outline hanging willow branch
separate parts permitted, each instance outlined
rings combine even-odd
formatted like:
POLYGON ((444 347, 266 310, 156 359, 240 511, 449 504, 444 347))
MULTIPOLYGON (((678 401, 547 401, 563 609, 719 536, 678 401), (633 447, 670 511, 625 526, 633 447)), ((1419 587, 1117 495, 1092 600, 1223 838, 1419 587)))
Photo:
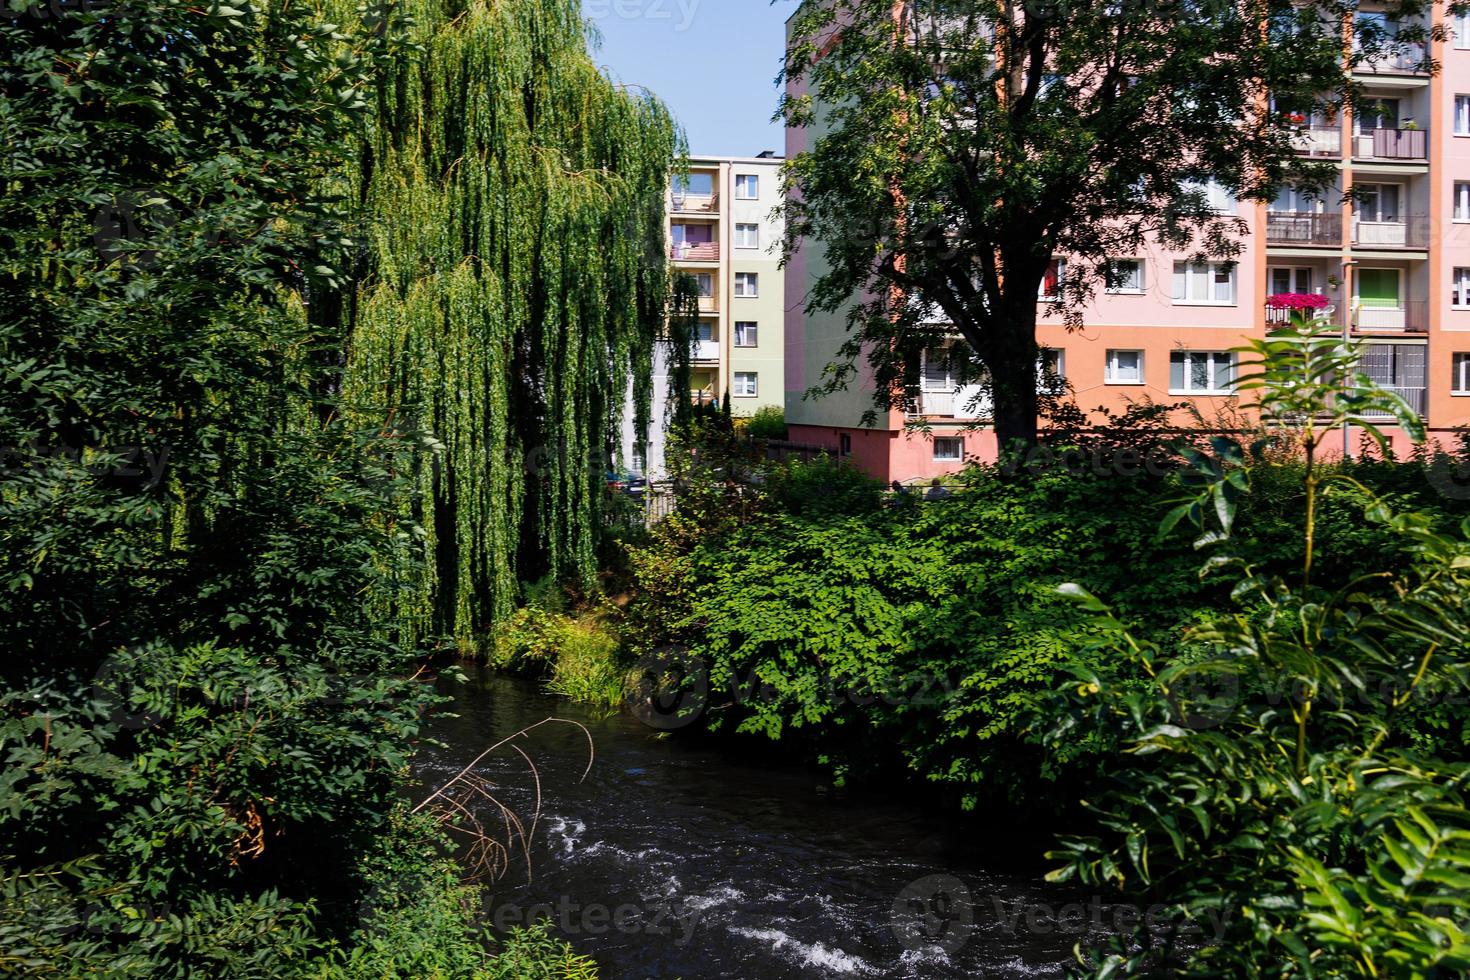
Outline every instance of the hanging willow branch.
POLYGON ((442 447, 421 463, 413 524, 422 528, 428 561, 423 579, 387 601, 412 634, 452 636, 466 643, 513 607, 519 583, 548 575, 593 579, 605 473, 629 390, 639 431, 646 434, 652 391, 652 350, 669 301, 663 204, 670 167, 683 145, 671 117, 658 101, 614 85, 592 62, 579 0, 408 0, 398 12, 411 41, 384 58, 374 119, 353 182, 365 212, 367 267, 348 315, 352 337, 343 396, 369 419, 394 411, 412 413, 442 447))

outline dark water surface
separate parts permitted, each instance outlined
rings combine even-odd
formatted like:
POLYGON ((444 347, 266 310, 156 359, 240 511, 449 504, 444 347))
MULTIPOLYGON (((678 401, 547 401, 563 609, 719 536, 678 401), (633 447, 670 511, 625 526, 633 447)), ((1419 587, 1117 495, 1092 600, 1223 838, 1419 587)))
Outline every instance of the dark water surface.
MULTIPOLYGON (((585 723, 595 743, 595 759, 584 781, 589 746, 580 728, 549 724, 516 741, 540 772, 541 814, 530 848, 529 882, 524 854, 517 854, 511 873, 495 885, 487 916, 502 926, 547 916, 578 950, 596 957, 606 980, 629 978, 1011 978, 1060 976, 1075 941, 1100 918, 1077 898, 1042 887, 1035 878, 990 870, 969 829, 895 800, 836 801, 817 791, 817 777, 800 769, 745 762, 728 750, 662 736, 625 713, 601 718, 521 680, 471 672, 469 685, 443 682, 459 718, 434 717, 429 734, 450 748, 426 748, 416 757, 415 773, 428 788, 441 784, 495 742, 551 715, 585 723)), ((529 821, 536 787, 524 759, 508 747, 494 754, 479 770, 494 781, 499 800, 529 821)))

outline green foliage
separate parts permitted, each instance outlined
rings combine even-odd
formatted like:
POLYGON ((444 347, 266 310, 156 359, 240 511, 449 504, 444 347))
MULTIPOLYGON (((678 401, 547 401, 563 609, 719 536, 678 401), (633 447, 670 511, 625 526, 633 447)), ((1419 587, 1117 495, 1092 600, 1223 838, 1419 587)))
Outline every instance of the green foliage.
MULTIPOLYGON (((423 529, 428 562, 395 610, 407 629, 420 636, 450 635, 466 645, 514 608, 519 582, 550 575, 593 583, 603 519, 606 446, 631 387, 639 430, 646 430, 651 401, 653 345, 671 297, 663 244, 668 178, 680 141, 662 104, 602 76, 588 51, 588 29, 578 0, 413 0, 408 44, 384 61, 369 132, 350 178, 368 230, 362 277, 341 311, 351 335, 343 392, 356 418, 373 427, 405 416, 437 435, 443 452, 417 462, 402 519, 423 529)), ((358 22, 351 8, 340 10, 343 24, 358 22)))
POLYGON ((627 671, 621 660, 622 642, 615 625, 616 611, 609 606, 584 608, 570 615, 534 602, 522 608, 495 627, 489 663, 498 668, 546 679, 548 691, 576 701, 606 707, 618 706, 625 700, 627 671))
POLYGON ((1277 438, 1308 461, 1296 471, 1302 515, 1293 567, 1266 567, 1239 530, 1250 526, 1246 505, 1263 469, 1242 446, 1221 439, 1212 455, 1195 457, 1187 482, 1194 496, 1169 514, 1164 531, 1186 519, 1197 527, 1197 547, 1215 549, 1201 576, 1229 586, 1236 612, 1223 604, 1185 638, 1204 653, 1190 658, 1132 627, 1124 616, 1077 585, 1064 590, 1094 617, 1107 668, 1073 670, 1079 681, 1059 694, 1069 706, 1052 736, 1060 745, 1082 735, 1118 739, 1129 750, 1108 764, 1110 779, 1090 795, 1098 832, 1064 838, 1056 878, 1121 888, 1171 905, 1177 930, 1213 915, 1225 928, 1203 944, 1174 932, 1120 938, 1090 959, 1088 975, 1297 976, 1423 977, 1464 974, 1469 968, 1470 812, 1465 789, 1470 767, 1404 727, 1401 718, 1417 699, 1462 698, 1470 684, 1470 520, 1449 537, 1429 513, 1401 508, 1369 491, 1354 473, 1315 465, 1323 440, 1346 420, 1376 436, 1375 419, 1408 412, 1394 396, 1351 372, 1359 352, 1303 323, 1250 346, 1259 363, 1246 376, 1277 438), (1380 552, 1348 574, 1333 574, 1321 560, 1320 509, 1339 496, 1378 534, 1380 552), (1148 684, 1118 683, 1143 674, 1148 684))
POLYGON ((871 513, 879 509, 882 501, 882 487, 880 483, 846 462, 823 456, 809 462, 793 459, 765 470, 766 488, 773 503, 788 513, 815 517, 820 515, 849 516, 871 513))
MULTIPOLYGON (((949 322, 966 343, 967 374, 991 388, 1000 443, 1035 442, 1037 410, 1036 297, 1054 255, 1068 260, 1056 307, 1076 326, 1096 286, 1109 283, 1109 260, 1138 254, 1145 242, 1230 260, 1240 255, 1247 223, 1212 206, 1202 183, 1212 178, 1244 200, 1269 202, 1282 186, 1331 187, 1336 168, 1299 154, 1286 112, 1334 114, 1362 97, 1343 68, 1343 30, 1356 8, 1327 0, 1277 0, 1246 6, 1221 2, 1011 4, 994 0, 839 0, 803 4, 792 18, 784 74, 791 90, 781 109, 788 126, 810 129, 809 146, 787 162, 786 243, 788 254, 819 241, 825 263, 807 298, 809 310, 847 314, 849 334, 817 391, 840 387, 856 376, 859 357, 871 362, 877 408, 899 407, 917 386, 920 350, 932 343, 935 316, 949 322)), ((1446 36, 1422 0, 1386 4, 1387 17, 1404 16, 1394 33, 1357 20, 1352 59, 1367 62, 1446 36)))
MULTIPOLYGON (((420 593, 426 537, 412 520, 420 474, 437 465, 423 427, 359 388, 344 407, 341 368, 349 346, 341 318, 365 241, 354 241, 351 187, 340 178, 361 136, 366 107, 397 97, 375 74, 410 57, 401 9, 346 33, 310 4, 214 6, 124 0, 106 5, 66 4, 0 22, 0 611, 7 624, 0 675, 0 970, 21 975, 274 978, 313 974, 352 941, 372 856, 389 838, 407 761, 432 692, 415 678, 424 664, 413 634, 391 617, 420 593)), ((452 905, 433 897, 415 920, 450 929, 452 905)), ((402 217, 372 226, 388 239, 407 230, 402 217)))
POLYGON ((783 408, 775 406, 765 406, 760 408, 744 422, 744 433, 752 439, 783 440, 787 438, 788 432, 783 408))

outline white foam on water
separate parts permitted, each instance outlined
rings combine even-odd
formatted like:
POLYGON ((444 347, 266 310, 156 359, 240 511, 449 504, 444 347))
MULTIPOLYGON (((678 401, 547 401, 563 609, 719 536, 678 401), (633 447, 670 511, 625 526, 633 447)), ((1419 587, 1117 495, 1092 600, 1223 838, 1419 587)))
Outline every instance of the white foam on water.
POLYGON ((709 894, 687 896, 682 899, 682 907, 687 910, 700 911, 719 906, 743 901, 745 897, 744 893, 730 886, 726 885, 715 888, 709 894))
POLYGON ((779 930, 729 927, 730 933, 769 944, 773 952, 789 953, 793 959, 799 956, 801 965, 823 969, 833 974, 854 975, 876 975, 877 971, 863 959, 829 947, 821 943, 806 944, 779 930))
POLYGON ((564 853, 569 854, 573 852, 586 830, 586 823, 580 820, 557 817, 549 817, 547 825, 548 839, 554 840, 560 839, 564 853))

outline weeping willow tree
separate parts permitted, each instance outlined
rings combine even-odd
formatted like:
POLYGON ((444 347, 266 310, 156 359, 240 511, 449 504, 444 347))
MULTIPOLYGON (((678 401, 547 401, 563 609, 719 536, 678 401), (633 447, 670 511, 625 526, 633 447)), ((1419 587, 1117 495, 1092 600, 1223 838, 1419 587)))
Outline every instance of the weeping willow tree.
POLYGON ((652 379, 652 351, 671 297, 664 248, 664 193, 682 138, 661 103, 612 83, 593 63, 579 0, 409 0, 393 14, 410 41, 382 64, 373 124, 360 153, 354 187, 365 214, 365 269, 344 315, 352 325, 343 392, 347 405, 397 428, 408 423, 432 433, 441 446, 421 463, 413 523, 424 530, 428 570, 397 612, 417 633, 470 637, 513 607, 519 583, 553 574, 591 579, 602 518, 603 476, 630 384, 639 432, 647 432, 652 379))

